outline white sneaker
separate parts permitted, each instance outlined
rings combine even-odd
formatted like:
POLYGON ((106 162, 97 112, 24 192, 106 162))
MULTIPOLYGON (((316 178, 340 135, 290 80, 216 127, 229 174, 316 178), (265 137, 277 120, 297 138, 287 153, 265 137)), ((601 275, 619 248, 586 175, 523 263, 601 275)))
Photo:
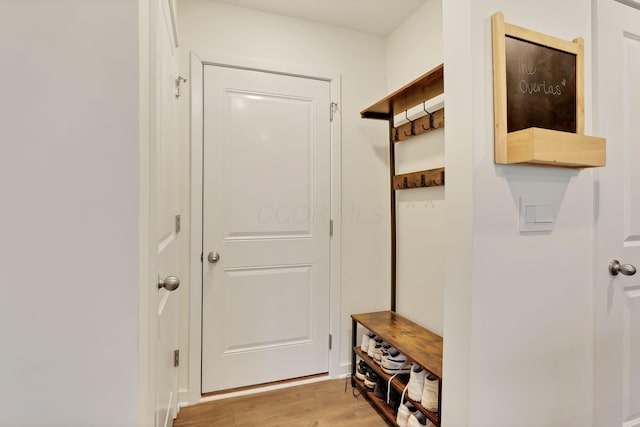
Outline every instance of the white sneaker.
POLYGON ((432 425, 432 423, 426 417, 423 413, 419 411, 416 411, 409 416, 407 426, 414 427, 419 427, 432 425))
POLYGON ((383 356, 381 363, 382 368, 384 372, 391 375, 407 373, 411 372, 411 364, 404 355, 397 350, 392 347, 389 352, 384 355, 383 356))
POLYGON ((438 411, 439 384, 439 382, 437 378, 433 375, 429 375, 425 380, 423 389, 421 397, 421 403, 424 408, 429 411, 434 412, 438 411))
POLYGON ((379 365, 381 364, 382 358, 383 347, 384 343, 376 343, 374 350, 374 353, 373 358, 375 363, 379 365))
POLYGON ((413 363, 410 374, 410 379, 408 385, 408 397, 417 402, 421 401, 422 394, 425 382, 426 372, 419 364, 413 363))
POLYGON ((367 355, 373 359, 374 359, 375 348, 378 343, 382 344, 382 339, 377 337, 376 337, 373 342, 372 342, 371 338, 369 341, 367 355))
POLYGON ((411 414, 417 411, 417 409, 410 401, 406 401, 403 403, 401 403, 398 409, 396 421, 399 427, 408 427, 408 420, 411 414))
POLYGON ((376 336, 376 335, 371 332, 362 335, 361 348, 361 349, 364 353, 368 353, 369 344, 373 342, 376 336))

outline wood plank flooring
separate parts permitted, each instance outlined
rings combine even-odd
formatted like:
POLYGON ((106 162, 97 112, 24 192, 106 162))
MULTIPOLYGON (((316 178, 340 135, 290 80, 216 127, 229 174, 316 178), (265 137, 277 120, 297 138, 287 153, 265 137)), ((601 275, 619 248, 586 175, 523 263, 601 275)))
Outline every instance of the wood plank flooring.
POLYGON ((268 392, 204 403, 181 409, 178 417, 174 423, 174 427, 247 427, 251 426, 272 427, 334 427, 338 426, 361 427, 388 427, 387 423, 363 397, 353 398, 350 382, 345 393, 345 379, 325 381, 268 392))

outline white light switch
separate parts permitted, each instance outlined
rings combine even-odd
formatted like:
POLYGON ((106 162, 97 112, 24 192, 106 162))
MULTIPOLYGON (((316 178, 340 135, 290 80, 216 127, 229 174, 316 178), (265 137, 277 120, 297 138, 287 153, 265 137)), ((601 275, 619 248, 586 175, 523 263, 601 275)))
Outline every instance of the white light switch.
POLYGON ((526 232, 549 231, 553 230, 554 217, 554 213, 551 196, 520 196, 520 232, 526 232))
POLYGON ((554 220, 553 215, 553 211, 552 206, 548 205, 541 205, 537 206, 536 205, 535 223, 553 223, 554 220))

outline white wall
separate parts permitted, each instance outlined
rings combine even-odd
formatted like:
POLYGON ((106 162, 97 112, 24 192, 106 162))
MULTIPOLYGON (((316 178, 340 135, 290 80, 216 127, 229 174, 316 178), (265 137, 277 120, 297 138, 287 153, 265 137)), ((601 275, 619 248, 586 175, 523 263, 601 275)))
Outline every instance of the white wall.
POLYGON ((3 55, 0 76, 4 82, 0 107, 0 194, 2 198, 0 221, 3 225, 0 261, 3 294, 0 300, 0 379, 1 426, 131 426, 136 425, 138 393, 138 125, 137 2, 132 0, 107 1, 63 0, 55 1, 0 1, 0 51, 3 55))
POLYGON ((492 63, 490 16, 496 11, 503 11, 507 22, 570 40, 579 36, 585 38, 585 79, 586 133, 591 129, 591 2, 575 0, 561 2, 545 0, 535 4, 522 0, 472 0, 445 6, 445 61, 451 58, 452 74, 446 74, 447 89, 458 90, 448 102, 459 106, 447 111, 447 121, 464 127, 454 135, 447 134, 447 161, 473 163, 473 183, 465 182, 456 187, 447 187, 448 218, 447 229, 468 228, 468 217, 471 207, 463 204, 461 211, 454 211, 449 199, 450 191, 472 191, 473 236, 460 240, 448 251, 445 310, 445 363, 444 418, 447 426, 535 427, 591 426, 592 349, 592 300, 591 296, 594 210, 592 173, 588 171, 495 165, 493 160, 492 63), (518 199, 520 195, 551 195, 556 215, 553 232, 547 234, 523 235, 518 231, 518 199), (463 254, 459 268, 470 269, 466 277, 454 271, 449 275, 454 256, 463 254), (473 124, 472 131, 465 134, 464 120, 473 124), (461 144, 464 150, 448 151, 452 144, 461 144), (467 256, 470 243, 472 247, 472 259, 467 256))
MULTIPOLYGON (((182 53, 181 72, 187 73, 189 51, 208 52, 332 71, 342 76, 342 99, 340 110, 342 117, 342 233, 341 316, 339 349, 341 362, 346 373, 350 361, 350 313, 389 309, 389 275, 388 174, 387 127, 385 122, 360 119, 359 112, 386 95, 386 76, 385 46, 383 38, 345 29, 209 1, 197 0, 183 0, 178 3, 179 23, 182 53)), ((182 307, 182 349, 188 348, 188 300, 184 299, 182 307)), ((183 369, 181 373, 181 390, 189 386, 185 382, 186 373, 183 369)), ((182 123, 189 124, 188 111, 184 107, 182 123)), ((188 127, 182 131, 188 144, 188 127)))
MULTIPOLYGON (((443 331, 443 291, 444 285, 445 203, 445 187, 432 187, 396 192, 397 202, 397 312, 440 335, 443 331)), ((428 0, 386 39, 387 65, 387 85, 389 93, 407 84, 426 72, 443 63, 442 40, 442 0, 428 0)), ((444 149, 444 128, 416 136, 395 145, 396 161, 396 173, 400 174, 445 166, 444 149)))

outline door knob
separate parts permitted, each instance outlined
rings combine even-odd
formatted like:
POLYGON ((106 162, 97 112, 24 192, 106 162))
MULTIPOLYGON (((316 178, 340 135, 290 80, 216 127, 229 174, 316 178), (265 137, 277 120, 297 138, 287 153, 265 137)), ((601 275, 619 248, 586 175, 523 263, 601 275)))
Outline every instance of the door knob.
POLYGON ((635 266, 628 264, 622 264, 617 260, 612 260, 609 265, 609 271, 611 275, 616 276, 620 273, 624 275, 631 276, 635 274, 636 270, 635 266))
POLYGON ((207 258, 210 263, 216 263, 218 262, 220 258, 220 254, 214 251, 212 251, 208 253, 208 257, 207 258))
POLYGON ((159 275, 158 278, 158 289, 163 288, 163 287, 168 291, 173 291, 179 287, 180 283, 180 281, 178 277, 174 276, 168 276, 164 279, 161 279, 159 275))

